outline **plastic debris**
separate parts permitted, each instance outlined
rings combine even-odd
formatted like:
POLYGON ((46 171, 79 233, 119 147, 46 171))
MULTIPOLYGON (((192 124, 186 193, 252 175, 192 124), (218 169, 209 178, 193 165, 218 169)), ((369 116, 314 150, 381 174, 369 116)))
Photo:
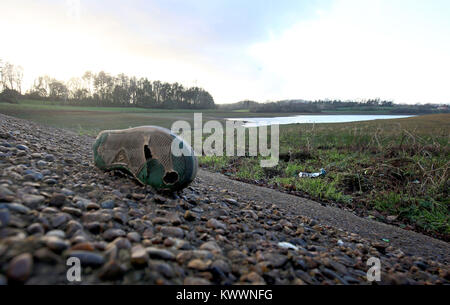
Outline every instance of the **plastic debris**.
POLYGON ((313 178, 324 177, 326 175, 326 171, 322 168, 319 172, 314 173, 300 172, 298 176, 301 178, 313 178))
POLYGON ((344 242, 342 240, 338 240, 337 243, 339 246, 343 246, 344 244, 344 242))
POLYGON ((387 243, 391 242, 390 241, 389 239, 384 238, 382 239, 381 240, 387 243))
POLYGON ((298 247, 290 243, 286 242, 280 242, 279 241, 278 246, 282 248, 289 249, 298 250, 298 247))

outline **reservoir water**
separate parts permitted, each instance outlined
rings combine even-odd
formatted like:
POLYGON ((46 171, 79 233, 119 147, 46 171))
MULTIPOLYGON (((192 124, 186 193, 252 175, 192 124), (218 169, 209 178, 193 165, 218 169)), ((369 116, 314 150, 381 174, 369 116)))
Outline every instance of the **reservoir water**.
POLYGON ((275 124, 284 125, 288 124, 315 123, 340 123, 353 122, 366 121, 388 119, 395 119, 413 117, 410 115, 296 115, 298 116, 276 117, 266 117, 244 118, 230 118, 227 120, 237 121, 242 122, 244 127, 251 127, 266 126, 275 124))

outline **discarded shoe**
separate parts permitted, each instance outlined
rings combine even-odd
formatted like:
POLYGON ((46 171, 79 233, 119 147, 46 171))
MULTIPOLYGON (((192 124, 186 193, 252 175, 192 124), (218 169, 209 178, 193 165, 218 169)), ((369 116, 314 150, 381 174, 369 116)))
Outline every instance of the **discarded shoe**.
POLYGON ((122 130, 108 130, 100 132, 93 146, 95 166, 103 170, 122 170, 127 172, 134 176, 142 184, 149 185, 156 190, 166 190, 173 191, 182 189, 189 185, 195 178, 198 170, 198 161, 191 146, 167 129, 155 126, 144 126, 122 130), (176 154, 172 153, 172 142, 180 148, 180 153, 176 154))

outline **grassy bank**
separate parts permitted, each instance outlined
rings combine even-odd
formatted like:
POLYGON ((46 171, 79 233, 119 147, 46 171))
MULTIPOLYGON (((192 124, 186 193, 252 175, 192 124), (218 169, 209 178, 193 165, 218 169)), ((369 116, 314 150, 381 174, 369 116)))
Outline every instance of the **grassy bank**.
POLYGON ((280 127, 280 140, 281 160, 276 168, 267 169, 261 168, 257 158, 213 157, 202 157, 200 162, 203 166, 226 174, 240 180, 265 185, 283 190, 355 211, 359 215, 397 224, 405 228, 418 230, 448 240, 450 235, 449 212, 450 203, 449 194, 449 183, 450 151, 449 143, 450 127, 450 115, 428 115, 414 118, 338 124, 301 124, 280 127), (299 171, 316 172, 322 168, 327 171, 326 177, 315 179, 298 178, 299 171))
MULTIPOLYGON (((184 120, 189 122, 193 126, 194 113, 199 112, 203 113, 203 120, 218 120, 223 123, 226 118, 255 117, 261 117, 261 114, 238 111, 210 110, 197 110, 183 109, 179 110, 167 109, 155 109, 132 107, 104 107, 76 106, 64 105, 59 102, 54 102, 31 100, 22 100, 16 104, 0 103, 0 113, 38 122, 45 125, 69 129, 83 134, 96 135, 99 131, 107 129, 120 129, 145 125, 155 125, 170 128, 173 122, 179 120, 184 120)), ((265 117, 286 116, 286 114, 274 113, 263 114, 265 117)), ((294 115, 297 113, 293 113, 289 115, 294 115)))

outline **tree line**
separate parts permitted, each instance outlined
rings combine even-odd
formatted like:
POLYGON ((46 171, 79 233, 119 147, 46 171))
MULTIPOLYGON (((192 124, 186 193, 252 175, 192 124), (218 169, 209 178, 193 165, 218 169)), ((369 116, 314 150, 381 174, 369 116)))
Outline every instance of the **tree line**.
POLYGON ((0 89, 3 97, 22 97, 39 100, 56 101, 66 104, 72 105, 137 107, 179 109, 206 109, 215 108, 214 100, 210 93, 199 87, 191 87, 187 88, 178 83, 170 83, 158 81, 151 81, 144 77, 140 78, 123 74, 112 75, 103 71, 96 73, 88 71, 84 73, 82 77, 74 77, 66 82, 55 79, 46 75, 36 78, 33 85, 29 90, 22 94, 22 87, 23 69, 14 65, 0 61, 0 89))
POLYGON ((444 113, 450 112, 449 105, 429 104, 418 104, 412 105, 396 104, 392 101, 377 99, 368 99, 359 101, 325 100, 317 100, 313 101, 301 100, 285 100, 274 102, 259 103, 254 101, 247 100, 231 104, 223 105, 218 105, 218 108, 224 110, 247 110, 254 113, 310 113, 333 112, 343 112, 347 111, 354 112, 381 112, 395 114, 421 114, 444 113))

